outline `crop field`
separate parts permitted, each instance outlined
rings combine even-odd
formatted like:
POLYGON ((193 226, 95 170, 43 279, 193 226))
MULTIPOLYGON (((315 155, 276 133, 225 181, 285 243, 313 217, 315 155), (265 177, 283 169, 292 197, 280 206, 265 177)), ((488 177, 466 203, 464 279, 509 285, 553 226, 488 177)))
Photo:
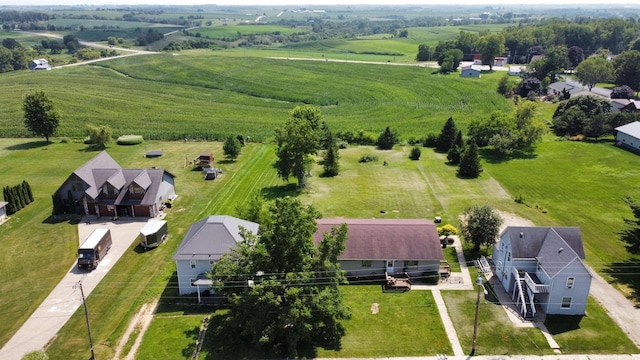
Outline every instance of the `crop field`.
POLYGON ((404 139, 439 132, 449 115, 463 128, 480 113, 488 115, 495 110, 511 111, 512 105, 494 91, 500 74, 489 74, 480 79, 461 79, 455 74, 445 76, 433 73, 433 69, 420 67, 271 59, 242 57, 240 51, 231 56, 217 56, 218 52, 197 51, 123 58, 105 61, 96 66, 73 67, 44 72, 19 72, 0 75, 0 84, 7 94, 0 99, 0 136, 26 136, 22 121, 22 96, 31 89, 45 90, 61 114, 60 136, 80 137, 85 134, 85 124, 109 125, 116 136, 128 133, 140 134, 149 139, 181 139, 185 137, 204 139, 223 139, 230 134, 244 134, 259 140, 271 137, 275 128, 284 122, 290 109, 301 103, 320 104, 327 123, 335 130, 365 130, 377 134, 390 124, 404 139))
POLYGON ((202 37, 206 37, 218 39, 227 38, 233 38, 237 36, 238 32, 244 35, 249 35, 253 34, 256 35, 280 33, 287 35, 299 33, 305 33, 309 31, 309 28, 294 28, 286 26, 272 25, 236 25, 232 26, 201 27, 190 31, 193 33, 200 33, 202 37))

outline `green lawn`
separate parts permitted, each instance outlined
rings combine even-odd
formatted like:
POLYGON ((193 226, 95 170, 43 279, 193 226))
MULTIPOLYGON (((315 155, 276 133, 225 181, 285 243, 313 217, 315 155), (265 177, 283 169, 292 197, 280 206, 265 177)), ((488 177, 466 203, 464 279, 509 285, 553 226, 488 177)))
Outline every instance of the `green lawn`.
MULTIPOLYGON (((482 299, 480 307, 478 332, 476 348, 476 355, 515 355, 520 354, 543 355, 554 354, 541 332, 535 328, 516 328, 508 318, 501 305, 492 303, 482 299)), ((470 353, 472 345, 476 298, 476 291, 442 291, 442 295, 445 301, 448 312, 452 320, 462 347, 466 354, 470 353)))
POLYGON ((430 291, 415 291, 395 293, 382 293, 380 286, 342 286, 345 303, 352 309, 352 319, 344 322, 347 334, 342 340, 342 349, 336 352, 332 351, 319 350, 318 357, 367 358, 421 356, 425 354, 453 354, 432 295, 430 291), (379 312, 373 315, 371 311, 373 304, 378 304, 379 312))
POLYGON ((560 347, 562 352, 566 354, 598 354, 617 353, 621 354, 628 353, 638 353, 638 349, 621 329, 616 326, 604 310, 593 298, 589 298, 585 316, 565 316, 557 315, 548 317, 545 324, 552 335, 560 347))

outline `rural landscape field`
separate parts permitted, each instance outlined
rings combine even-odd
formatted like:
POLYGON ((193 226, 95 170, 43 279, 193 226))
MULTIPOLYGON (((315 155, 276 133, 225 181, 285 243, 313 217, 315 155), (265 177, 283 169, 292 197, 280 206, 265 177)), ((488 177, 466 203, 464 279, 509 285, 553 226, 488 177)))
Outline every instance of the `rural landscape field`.
MULTIPOLYGON (((28 180, 36 200, 0 225, 0 334, 0 348, 7 343, 76 261, 79 217, 52 218, 52 195, 73 171, 103 150, 84 142, 88 125, 109 127, 114 139, 122 135, 140 135, 146 140, 134 146, 108 142, 105 150, 124 168, 163 168, 175 175, 177 199, 165 211, 169 226, 168 242, 146 253, 134 242, 87 299, 96 359, 113 358, 117 351, 123 359, 141 336, 135 359, 191 359, 203 319, 218 327, 223 311, 197 305, 196 296, 179 296, 173 255, 191 224, 209 215, 237 215, 257 193, 269 202, 288 195, 316 208, 323 217, 425 219, 441 216, 444 222, 460 228, 460 216, 468 207, 487 204, 502 213, 525 219, 538 226, 580 226, 588 265, 636 305, 640 295, 640 256, 629 253, 618 235, 633 216, 624 196, 639 199, 640 156, 613 145, 613 135, 583 141, 554 135, 550 127, 557 102, 536 101, 536 116, 550 129, 530 150, 502 156, 489 147, 480 148, 482 174, 474 179, 457 176, 458 167, 447 163, 447 154, 421 145, 429 135, 437 135, 450 116, 464 135, 475 120, 488 119, 493 112, 514 113, 517 102, 496 92, 506 69, 483 70, 481 78, 463 78, 456 72, 441 74, 436 61, 416 62, 417 46, 455 39, 461 32, 498 33, 509 24, 482 22, 454 25, 443 20, 457 15, 480 16, 485 8, 439 8, 399 12, 407 21, 424 15, 438 18, 443 24, 407 27, 407 38, 384 33, 359 36, 291 40, 295 36, 310 36, 320 21, 293 26, 288 23, 307 21, 311 14, 283 9, 177 7, 165 9, 150 21, 145 12, 134 13, 142 19, 134 23, 121 19, 123 11, 63 8, 50 12, 57 17, 45 23, 65 31, 0 31, 0 39, 14 38, 24 46, 37 45, 49 35, 70 35, 109 48, 106 35, 125 39, 114 47, 121 55, 132 49, 156 52, 40 71, 23 70, 0 73, 0 185, 5 188, 28 180), (276 129, 283 126, 294 106, 317 105, 327 125, 339 136, 374 140, 389 126, 400 138, 391 150, 381 150, 372 144, 344 143, 340 151, 340 173, 335 177, 324 176, 319 152, 314 158, 307 187, 299 190, 293 178, 282 180, 274 167, 277 158, 276 129), (23 96, 34 89, 44 91, 60 114, 60 124, 50 142, 33 136, 24 126, 23 96), (207 182, 187 162, 202 152, 212 152, 224 175, 207 182), (158 301, 159 306, 144 335, 137 329, 120 345, 128 326, 143 305, 158 301), (236 160, 224 159, 223 141, 232 135, 248 140, 236 160), (136 28, 146 31, 177 32, 145 46, 135 45, 136 28), (163 50, 165 45, 204 40, 218 41, 213 48, 163 50), (267 43, 262 34, 289 36, 288 43, 267 43), (419 160, 411 160, 409 154, 416 145, 422 150, 419 160), (271 21, 264 25, 249 24, 260 15, 271 21), (145 152, 161 149, 163 157, 147 158, 145 152), (260 39, 263 44, 238 45, 260 39), (367 155, 378 161, 360 162, 367 155)), ((345 285, 341 291, 354 316, 344 322, 346 331, 340 351, 317 349, 317 358, 367 358, 429 356, 454 353, 430 290, 388 294, 371 285, 345 285), (375 319, 369 310, 373 302, 383 309, 375 319)), ((593 296, 578 326, 570 328, 553 317, 547 324, 564 354, 634 354, 640 351, 593 296)), ((538 328, 514 328, 497 301, 487 297, 481 301, 477 355, 550 355, 554 353, 538 328)), ((86 359, 89 355, 85 315, 81 307, 44 349, 50 359, 86 359)), ((464 350, 471 349, 476 291, 442 291, 442 295, 464 350)), ((337 7, 319 15, 324 20, 390 21, 387 12, 375 7, 352 8, 337 7)), ((225 340, 208 336, 199 352, 200 359, 260 357, 251 349, 222 353, 214 344, 225 340)), ((472 280, 477 274, 472 261, 480 255, 491 255, 488 246, 475 253, 471 243, 464 243, 472 280)), ((76 61, 62 52, 50 61, 68 65, 76 61)), ((459 270, 455 254, 445 252, 445 258, 459 270)))

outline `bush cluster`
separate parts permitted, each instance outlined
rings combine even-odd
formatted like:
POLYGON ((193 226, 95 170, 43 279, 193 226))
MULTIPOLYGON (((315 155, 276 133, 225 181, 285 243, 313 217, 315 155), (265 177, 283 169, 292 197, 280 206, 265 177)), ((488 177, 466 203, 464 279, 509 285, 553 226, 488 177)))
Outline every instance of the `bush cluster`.
POLYGON ((21 184, 13 186, 6 186, 3 190, 4 200, 8 203, 6 207, 7 216, 13 214, 25 207, 34 201, 33 193, 29 184, 25 179, 21 184))

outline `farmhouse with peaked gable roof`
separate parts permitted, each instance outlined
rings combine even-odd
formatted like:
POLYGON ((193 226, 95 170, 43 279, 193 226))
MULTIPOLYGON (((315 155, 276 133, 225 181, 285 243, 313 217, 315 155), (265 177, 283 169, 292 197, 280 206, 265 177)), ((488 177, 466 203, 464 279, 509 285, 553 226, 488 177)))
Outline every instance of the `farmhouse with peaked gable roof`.
POLYGON ((39 59, 36 59, 31 61, 28 67, 32 70, 51 70, 51 67, 47 60, 43 58, 39 59))
POLYGON ((533 318, 539 307, 545 314, 584 315, 592 277, 583 260, 585 256, 579 227, 507 227, 500 235, 500 240, 494 245, 492 259, 495 266, 495 274, 507 293, 511 296, 525 319, 533 318))
POLYGON ((146 217, 156 217, 167 200, 175 198, 174 175, 163 169, 158 168, 144 169, 123 169, 105 150, 97 155, 72 173, 54 194, 54 208, 61 207, 67 212, 91 215, 117 217, 121 216, 146 217))

